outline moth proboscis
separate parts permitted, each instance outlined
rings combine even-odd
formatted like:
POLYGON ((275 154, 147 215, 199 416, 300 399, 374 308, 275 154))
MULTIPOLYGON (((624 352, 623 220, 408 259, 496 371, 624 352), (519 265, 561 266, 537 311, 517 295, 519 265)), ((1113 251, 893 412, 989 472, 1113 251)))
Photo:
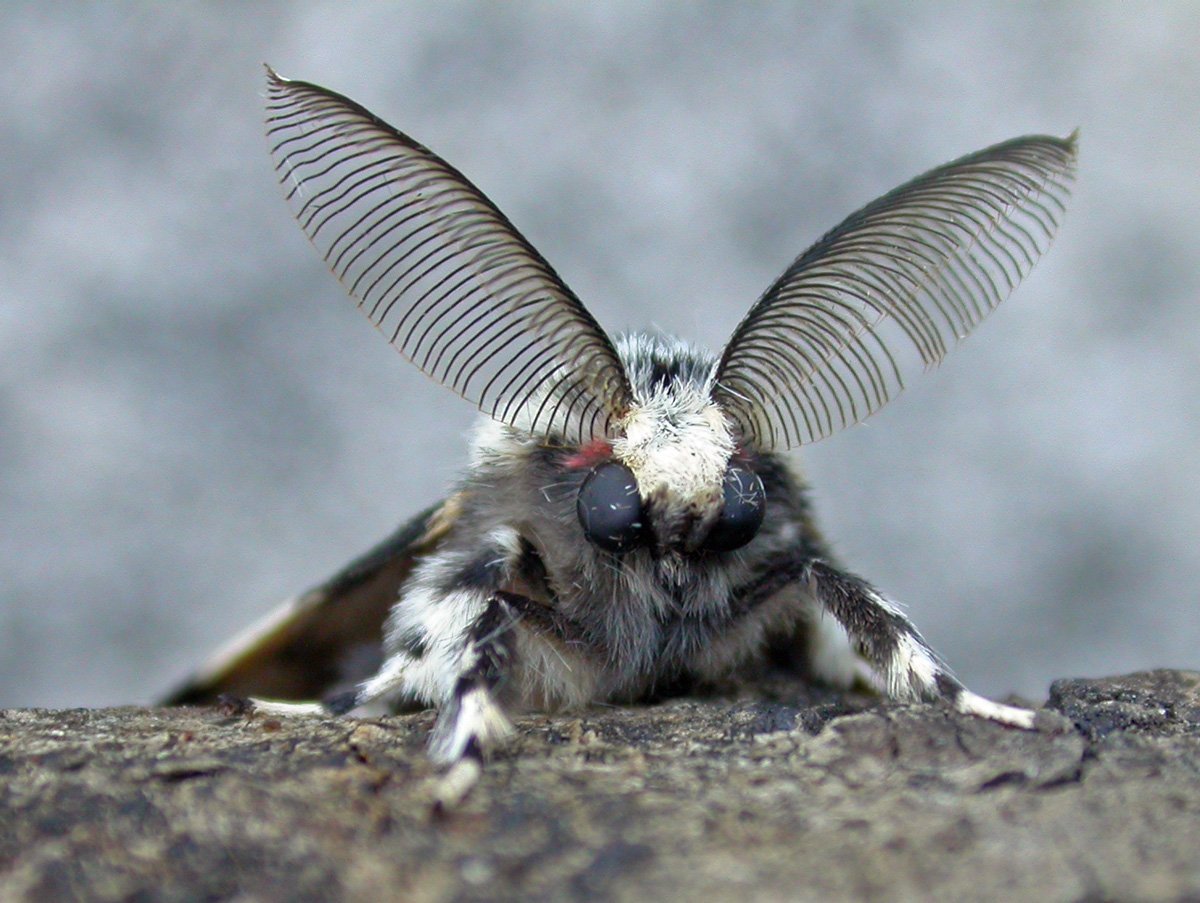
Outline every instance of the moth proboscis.
POLYGON ((862 207, 800 255, 750 308, 719 355, 660 335, 630 334, 613 340, 514 225, 457 169, 348 98, 312 84, 282 78, 268 68, 267 132, 275 168, 297 221, 364 313, 405 358, 482 410, 466 471, 454 492, 324 584, 288 603, 172 694, 170 703, 201 703, 225 693, 282 700, 256 704, 275 712, 356 714, 408 705, 436 707, 431 756, 476 775, 480 761, 510 731, 513 712, 642 699, 660 687, 721 677, 783 650, 817 679, 839 687, 863 680, 894 699, 942 703, 957 711, 1028 729, 1034 713, 981 698, 955 679, 893 600, 835 562, 813 521, 806 485, 784 452, 830 435, 876 411, 901 388, 906 369, 935 364, 1015 287, 1049 245, 1065 206, 1076 162, 1076 137, 1029 136, 1003 142, 931 170, 862 207))

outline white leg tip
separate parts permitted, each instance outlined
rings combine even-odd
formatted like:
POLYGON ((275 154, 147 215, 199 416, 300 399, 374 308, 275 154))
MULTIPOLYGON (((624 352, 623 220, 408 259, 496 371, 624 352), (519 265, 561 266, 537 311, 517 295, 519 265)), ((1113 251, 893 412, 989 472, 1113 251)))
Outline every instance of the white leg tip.
POLYGON ((439 780, 434 793, 434 810, 443 812, 453 810, 462 802, 478 782, 482 772, 481 762, 474 758, 464 758, 455 763, 439 780))
POLYGON ((956 709, 961 712, 1027 730, 1033 729, 1036 713, 1031 710, 993 702, 968 690, 963 689, 956 703, 956 709))
POLYGON ((285 717, 310 716, 326 716, 330 714, 327 708, 320 703, 293 703, 251 698, 249 702, 254 712, 261 714, 285 717))

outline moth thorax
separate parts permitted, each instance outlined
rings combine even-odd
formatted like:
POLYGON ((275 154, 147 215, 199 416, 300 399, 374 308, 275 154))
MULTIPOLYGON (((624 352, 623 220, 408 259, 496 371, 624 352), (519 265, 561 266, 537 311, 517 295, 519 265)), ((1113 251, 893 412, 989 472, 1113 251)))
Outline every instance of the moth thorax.
POLYGON ((613 457, 631 470, 636 477, 643 500, 667 498, 673 503, 704 509, 720 503, 724 476, 735 446, 729 425, 722 411, 709 400, 697 403, 671 396, 654 396, 649 403, 634 408, 620 424, 621 435, 613 441, 613 457))

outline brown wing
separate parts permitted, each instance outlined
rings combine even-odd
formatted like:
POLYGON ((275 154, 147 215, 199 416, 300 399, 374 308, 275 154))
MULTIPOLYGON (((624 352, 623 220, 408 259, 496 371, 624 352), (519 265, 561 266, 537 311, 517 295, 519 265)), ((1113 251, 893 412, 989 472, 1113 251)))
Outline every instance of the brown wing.
POLYGON ((195 705, 213 703, 222 695, 251 696, 293 701, 321 699, 372 674, 380 662, 383 624, 402 584, 418 560, 434 551, 456 522, 461 509, 461 496, 456 495, 414 517, 381 543, 322 584, 290 600, 217 652, 208 663, 161 700, 162 705, 195 705))

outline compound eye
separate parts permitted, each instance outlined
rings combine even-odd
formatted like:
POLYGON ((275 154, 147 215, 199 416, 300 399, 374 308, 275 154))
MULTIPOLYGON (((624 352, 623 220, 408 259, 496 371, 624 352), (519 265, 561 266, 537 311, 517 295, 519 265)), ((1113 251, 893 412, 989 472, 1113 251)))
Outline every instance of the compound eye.
POLYGON ((596 466, 581 485, 577 502, 577 513, 586 538, 596 546, 611 552, 624 552, 641 542, 644 529, 642 503, 636 480, 630 469, 616 462, 607 462, 596 466))
POLYGON ((766 496, 764 486, 759 476, 754 472, 737 465, 731 465, 725 475, 723 489, 723 506, 720 514, 705 540, 705 548, 715 551, 731 551, 745 545, 757 534, 765 516, 766 496))

